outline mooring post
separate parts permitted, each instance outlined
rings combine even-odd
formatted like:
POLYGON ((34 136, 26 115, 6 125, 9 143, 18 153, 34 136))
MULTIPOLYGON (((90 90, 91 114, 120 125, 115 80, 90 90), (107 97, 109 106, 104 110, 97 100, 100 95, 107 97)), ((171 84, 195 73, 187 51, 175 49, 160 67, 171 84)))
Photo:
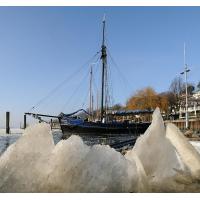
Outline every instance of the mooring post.
POLYGON ((52 130, 53 124, 52 118, 50 121, 51 130, 52 130))
POLYGON ((26 129, 26 114, 24 114, 24 129, 26 129))
POLYGON ((6 112, 6 134, 9 134, 10 132, 10 112, 6 112))

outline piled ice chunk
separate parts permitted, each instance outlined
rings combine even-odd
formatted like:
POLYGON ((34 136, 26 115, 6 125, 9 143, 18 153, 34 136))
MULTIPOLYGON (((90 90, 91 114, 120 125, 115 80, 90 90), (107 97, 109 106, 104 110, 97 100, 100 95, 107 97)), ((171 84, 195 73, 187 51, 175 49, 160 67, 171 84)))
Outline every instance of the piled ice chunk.
POLYGON ((200 155, 196 149, 190 144, 186 138, 174 124, 168 124, 167 127, 167 136, 176 149, 183 162, 190 172, 193 177, 200 178, 200 155))
POLYGON ((172 144, 170 142, 166 136, 166 133, 164 125, 163 120, 160 114, 159 109, 156 109, 153 115, 153 119, 151 124, 150 126, 145 133, 145 134, 140 136, 136 142, 136 143, 133 149, 138 156, 142 163, 147 176, 151 176, 158 180, 158 181, 162 179, 163 178, 168 177, 174 175, 175 171, 173 170, 174 168, 179 169, 181 169, 181 165, 176 155, 176 150, 172 144))
POLYGON ((62 142, 54 149, 53 154, 50 159, 49 166, 48 186, 45 190, 53 192, 128 192, 137 191, 137 184, 138 176, 135 163, 127 160, 119 153, 107 146, 101 145, 96 145, 90 148, 84 144, 80 138, 76 136, 72 136, 67 140, 62 142))
POLYGON ((8 148, 0 158, 0 192, 31 192, 40 191, 41 186, 43 185, 46 178, 44 175, 45 169, 45 164, 49 158, 50 154, 54 147, 54 143, 51 135, 50 134, 50 127, 44 124, 37 124, 26 129, 24 134, 15 143, 8 147, 8 148))
POLYGON ((53 142, 51 133, 48 125, 44 124, 40 124, 27 128, 23 136, 14 144, 10 146, 7 150, 0 158, 0 191, 3 192, 138 192, 138 181, 139 177, 135 162, 125 159, 123 155, 108 146, 101 145, 97 145, 90 147, 84 144, 80 137, 76 136, 72 136, 67 140, 60 141, 55 147, 53 142))
POLYGON ((135 152, 142 164, 145 172, 146 173, 149 186, 153 191, 160 192, 173 192, 196 191, 200 191, 200 184, 195 183, 199 181, 200 169, 200 154, 196 150, 174 124, 167 124, 166 130, 159 110, 158 108, 154 111, 152 123, 145 133, 138 138, 134 147, 131 151, 135 152), (186 179, 190 179, 190 183, 185 181, 186 179), (186 187, 189 183, 190 187, 186 187))
POLYGON ((156 109, 153 115, 153 119, 152 123, 145 133, 145 134, 139 137, 133 149, 124 156, 108 146, 102 145, 94 145, 92 148, 84 144, 80 137, 76 136, 72 136, 66 140, 61 140, 58 144, 54 145, 52 134, 48 125, 44 124, 37 124, 26 129, 24 134, 16 143, 12 144, 0 158, 0 192, 152 192, 171 192, 200 191, 199 177, 200 173, 200 155, 195 149, 175 126, 171 124, 167 125, 166 131, 159 109, 156 109))

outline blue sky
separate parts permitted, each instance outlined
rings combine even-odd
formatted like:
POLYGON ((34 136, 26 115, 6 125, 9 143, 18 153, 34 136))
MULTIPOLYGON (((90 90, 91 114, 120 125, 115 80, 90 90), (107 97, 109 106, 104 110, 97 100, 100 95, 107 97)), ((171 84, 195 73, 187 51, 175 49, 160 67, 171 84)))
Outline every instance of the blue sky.
MULTIPOLYGON (((189 75, 189 81, 196 84, 200 79, 200 59, 199 55, 200 49, 200 7, 0 7, 0 69, 1 74, 0 85, 1 96, 0 101, 0 127, 4 126, 5 111, 11 111, 12 126, 18 126, 23 118, 23 113, 27 111, 61 82, 72 74, 77 70, 100 49, 102 37, 102 17, 106 12, 106 31, 107 45, 110 53, 120 70, 120 73, 109 59, 108 63, 110 63, 114 103, 125 103, 127 98, 138 89, 148 86, 152 86, 157 92, 160 92, 168 90, 171 80, 181 72, 183 68, 183 43, 186 42, 186 61, 191 71, 189 75)), ((89 78, 83 79, 87 75, 89 68, 89 63, 78 73, 71 80, 62 85, 54 94, 41 103, 35 111, 44 113, 57 114, 61 111, 70 112, 82 106, 87 107, 88 82, 89 78)), ((100 72, 100 65, 95 65, 96 73, 100 72)), ((96 80, 98 84, 98 76, 96 80)))

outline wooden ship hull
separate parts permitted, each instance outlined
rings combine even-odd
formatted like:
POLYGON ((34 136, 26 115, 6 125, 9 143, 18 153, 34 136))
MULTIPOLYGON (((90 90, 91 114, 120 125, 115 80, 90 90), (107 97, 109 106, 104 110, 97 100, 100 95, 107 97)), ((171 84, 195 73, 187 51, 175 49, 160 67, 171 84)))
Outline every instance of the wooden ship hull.
POLYGON ((115 137, 128 135, 132 135, 136 137, 140 136, 139 135, 144 133, 148 127, 149 127, 150 123, 134 123, 130 124, 124 123, 107 123, 85 122, 82 124, 76 125, 66 124, 62 123, 62 119, 60 124, 63 134, 63 138, 68 137, 68 136, 73 134, 80 135, 94 136, 111 137, 115 137))

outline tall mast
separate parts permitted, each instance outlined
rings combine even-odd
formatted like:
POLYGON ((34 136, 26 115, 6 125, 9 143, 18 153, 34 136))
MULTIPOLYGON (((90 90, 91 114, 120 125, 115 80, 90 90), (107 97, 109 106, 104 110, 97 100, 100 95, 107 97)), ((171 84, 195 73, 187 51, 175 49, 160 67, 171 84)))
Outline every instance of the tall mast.
POLYGON ((99 119, 99 94, 97 89, 97 99, 96 112, 96 117, 98 121, 99 119))
POLYGON ((90 95, 90 100, 89 105, 90 103, 89 107, 89 111, 90 115, 89 119, 90 117, 90 120, 92 120, 92 116, 93 108, 91 107, 93 107, 92 103, 93 105, 92 98, 92 72, 93 74, 92 70, 92 66, 91 64, 90 75, 90 91, 89 95, 90 93, 89 97, 90 95))
POLYGON ((104 90, 105 82, 104 84, 105 80, 105 71, 107 60, 106 48, 105 43, 105 17, 104 15, 103 22, 103 39, 101 49, 101 51, 102 55, 101 53, 102 65, 102 81, 101 96, 101 121, 102 121, 104 113, 104 90))

